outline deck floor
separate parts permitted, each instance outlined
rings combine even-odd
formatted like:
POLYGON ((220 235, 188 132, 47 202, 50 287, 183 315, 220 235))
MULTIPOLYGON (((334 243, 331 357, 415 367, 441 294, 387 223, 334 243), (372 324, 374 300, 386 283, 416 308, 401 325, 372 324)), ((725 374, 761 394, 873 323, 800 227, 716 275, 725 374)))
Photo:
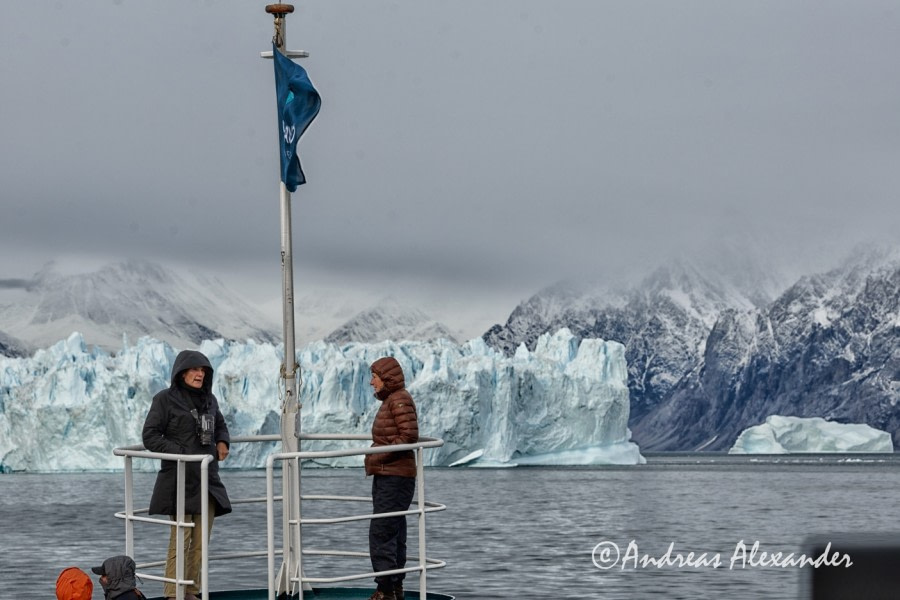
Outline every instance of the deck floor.
MULTIPOLYGON (((373 594, 374 588, 317 588, 310 592, 304 592, 303 600, 366 600, 373 594)), ((268 591, 264 589, 249 590, 210 592, 210 600, 268 600, 268 591)), ((426 596, 427 600, 453 600, 453 596, 428 592, 426 596)), ((405 590, 405 600, 419 600, 419 592, 414 590, 405 590)), ((166 600, 163 598, 151 598, 148 600, 166 600)))

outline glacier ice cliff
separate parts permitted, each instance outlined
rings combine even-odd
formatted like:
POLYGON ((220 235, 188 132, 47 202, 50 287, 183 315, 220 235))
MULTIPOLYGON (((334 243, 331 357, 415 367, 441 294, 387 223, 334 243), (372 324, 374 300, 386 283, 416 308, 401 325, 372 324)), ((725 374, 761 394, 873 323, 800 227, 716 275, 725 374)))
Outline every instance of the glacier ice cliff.
MULTIPOLYGON (((488 347, 480 338, 458 345, 447 341, 333 345, 323 342, 311 343, 297 352, 301 371, 302 430, 306 433, 368 433, 378 404, 369 387, 368 365, 380 356, 393 355, 402 365, 418 407, 421 434, 444 439, 444 447, 426 452, 427 465, 462 463, 475 466, 527 464, 635 464, 645 462, 627 428, 629 405, 624 348, 620 343, 578 338, 565 329, 540 337, 533 351, 521 347, 511 358, 488 347)), ((89 351, 80 333, 26 358, 0 357, 0 467, 6 470, 49 471, 121 469, 124 460, 112 454, 112 448, 140 443, 142 424, 152 396, 167 385, 176 351, 169 344, 144 337, 113 355, 95 347, 89 351)), ((279 377, 282 348, 265 342, 203 341, 198 349, 208 356, 216 371, 213 386, 233 436, 278 433, 280 416, 279 377)), ((225 467, 248 468, 264 466, 264 457, 276 444, 236 444, 225 467)), ((345 442, 304 442, 303 450, 332 449, 345 442)), ((344 466, 362 465, 360 456, 330 462, 344 466)), ((156 460, 136 462, 136 468, 156 469, 156 460)))
POLYGON ((864 424, 846 424, 827 421, 821 418, 804 418, 773 415, 766 418, 765 423, 745 429, 738 438, 728 454, 770 454, 838 452, 893 453, 893 444, 891 436, 888 432, 881 431, 864 424))

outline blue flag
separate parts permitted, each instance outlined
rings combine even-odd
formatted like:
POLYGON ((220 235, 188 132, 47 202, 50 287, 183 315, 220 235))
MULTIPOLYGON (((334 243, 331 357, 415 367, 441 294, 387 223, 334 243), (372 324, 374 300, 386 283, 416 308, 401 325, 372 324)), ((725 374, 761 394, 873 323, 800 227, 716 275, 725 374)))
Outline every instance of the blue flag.
POLYGON ((313 86, 305 70, 282 54, 273 43, 273 55, 275 74, 280 142, 281 178, 289 192, 294 192, 298 185, 305 183, 306 179, 301 167, 297 151, 297 142, 318 113, 321 105, 320 96, 313 86))

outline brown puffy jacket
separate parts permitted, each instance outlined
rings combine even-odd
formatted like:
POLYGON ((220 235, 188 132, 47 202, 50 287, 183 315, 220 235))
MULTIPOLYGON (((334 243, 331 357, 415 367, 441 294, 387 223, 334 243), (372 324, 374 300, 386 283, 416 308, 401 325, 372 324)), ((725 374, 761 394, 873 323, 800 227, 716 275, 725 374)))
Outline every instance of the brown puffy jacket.
MULTIPOLYGON (((394 358, 384 357, 374 362, 370 370, 382 380, 384 387, 375 395, 383 402, 373 421, 372 431, 373 446, 414 443, 418 441, 418 428, 416 410, 412 397, 406 390, 402 368, 394 358)), ((416 478, 416 465, 414 451, 408 451, 384 453, 366 455, 365 466, 367 475, 391 475, 416 478)))

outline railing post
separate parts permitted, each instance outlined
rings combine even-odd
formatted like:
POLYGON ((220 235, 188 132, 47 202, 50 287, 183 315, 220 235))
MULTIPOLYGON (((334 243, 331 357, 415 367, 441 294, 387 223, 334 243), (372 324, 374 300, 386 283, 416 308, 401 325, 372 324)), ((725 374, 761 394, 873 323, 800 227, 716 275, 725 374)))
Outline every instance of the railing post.
POLYGON ((281 460, 282 480, 282 564, 280 570, 280 582, 277 586, 279 592, 290 593, 290 584, 289 580, 291 576, 290 566, 293 562, 291 557, 292 547, 292 533, 290 527, 290 509, 291 487, 293 479, 290 464, 286 460, 281 460))
MULTIPOLYGON (((208 562, 209 556, 208 549, 209 533, 208 529, 209 515, 208 468, 212 459, 209 456, 204 458, 201 464, 201 538, 202 542, 201 547, 201 571, 200 582, 195 582, 195 586, 202 582, 202 600, 209 600, 209 591, 208 562)), ((196 528, 196 521, 194 525, 196 528)))
POLYGON ((134 510, 133 503, 133 483, 132 460, 132 456, 125 456, 125 510, 126 516, 125 523, 126 533, 125 554, 134 558, 134 540, 133 521, 132 519, 134 510))
POLYGON ((291 495, 292 502, 294 506, 291 514, 295 514, 297 519, 294 530, 294 546, 296 554, 296 565, 297 563, 296 575, 298 582, 298 588, 301 599, 303 594, 302 569, 302 550, 301 509, 302 481, 300 477, 300 458, 296 457, 292 459, 294 473, 298 473, 296 494, 291 495))
POLYGON ((275 574, 274 519, 274 460, 271 455, 267 458, 266 467, 266 495, 267 517, 267 543, 268 565, 268 600, 275 600, 275 586, 276 588, 275 574))
POLYGON ((184 600, 184 585, 181 583, 184 576, 184 546, 183 542, 184 536, 184 519, 185 499, 184 495, 185 473, 185 463, 180 458, 177 462, 177 484, 176 515, 177 521, 175 525, 176 533, 176 600, 184 600))
POLYGON ((423 448, 421 446, 416 450, 417 472, 417 482, 418 512, 419 558, 420 574, 419 579, 420 593, 420 600, 426 600, 427 593, 426 545, 425 525, 424 460, 423 448))

